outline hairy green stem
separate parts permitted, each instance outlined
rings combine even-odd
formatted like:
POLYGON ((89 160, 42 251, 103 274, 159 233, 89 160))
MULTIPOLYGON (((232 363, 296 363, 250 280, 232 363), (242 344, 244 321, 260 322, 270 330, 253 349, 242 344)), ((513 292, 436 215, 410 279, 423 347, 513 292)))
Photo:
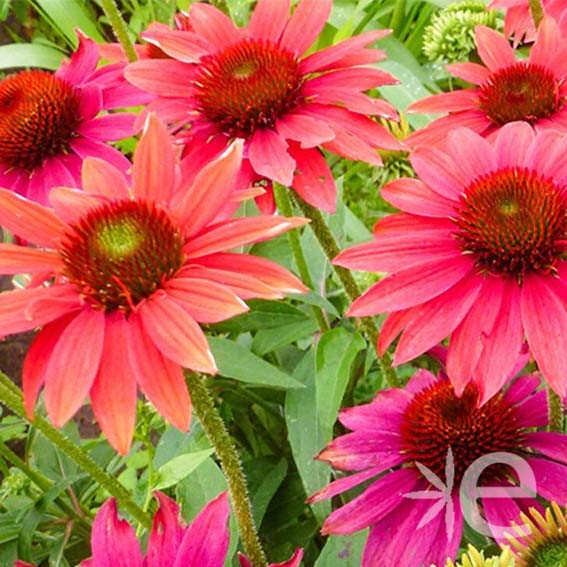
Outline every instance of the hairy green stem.
POLYGON ((112 495, 124 509, 128 511, 136 520, 147 528, 151 527, 151 517, 135 503, 130 492, 115 478, 106 472, 80 447, 73 442, 41 416, 36 415, 32 421, 28 418, 24 408, 21 391, 6 375, 0 372, 0 401, 16 414, 27 421, 40 432, 64 454, 83 470, 95 481, 112 495))
POLYGON ((549 425, 548 427, 550 431, 555 432, 562 433, 564 432, 563 411, 563 406, 562 402, 561 397, 554 392, 551 388, 548 388, 549 410, 550 416, 549 425))
POLYGON ((537 30, 544 16, 543 6, 541 0, 529 0, 529 6, 531 15, 534 22, 534 25, 537 30))
MULTIPOLYGON (((339 254, 340 249, 336 240, 320 211, 306 202, 294 193, 292 198, 304 215, 311 220, 310 226, 324 251, 343 287, 349 299, 353 301, 361 295, 360 289, 350 271, 340 266, 333 265, 332 260, 339 254)), ((381 356, 377 355, 377 360, 381 371, 388 384, 393 387, 398 385, 398 381, 392 366, 391 359, 388 352, 381 356)), ((367 336, 376 349, 379 331, 372 317, 363 317, 356 320, 356 324, 367 336)))
MULTIPOLYGON (((305 285, 311 289, 315 289, 301 245, 297 227, 287 232, 287 236, 299 273, 301 279, 305 285)), ((282 215, 288 217, 293 216, 293 210, 288 189, 278 184, 273 184, 274 197, 278 208, 282 215)), ((324 332, 329 329, 329 325, 322 311, 318 306, 312 305, 311 308, 321 331, 324 332)))
POLYGON ((101 0, 101 5, 113 29, 115 35, 124 50, 124 51, 129 62, 137 61, 138 57, 133 44, 129 37, 127 25, 122 17, 114 0, 101 0))
POLYGON ((267 561, 261 545, 254 521, 249 497, 240 458, 228 431, 215 405, 204 378, 198 374, 186 370, 186 378, 194 410, 218 457, 228 485, 231 499, 244 549, 254 567, 267 567, 267 561))

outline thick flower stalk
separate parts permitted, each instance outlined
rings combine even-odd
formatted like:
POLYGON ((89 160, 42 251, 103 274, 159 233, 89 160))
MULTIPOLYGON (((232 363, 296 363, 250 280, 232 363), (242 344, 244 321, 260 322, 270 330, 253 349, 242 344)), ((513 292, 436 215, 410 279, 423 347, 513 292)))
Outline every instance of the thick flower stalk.
POLYGON ((352 269, 390 273, 352 304, 347 314, 356 317, 388 312, 378 343, 381 353, 401 334, 394 356, 394 365, 410 361, 450 335, 447 372, 459 396, 471 379, 481 390, 481 403, 493 396, 507 380, 525 341, 549 385, 563 399, 567 393, 567 260, 567 167, 563 158, 567 149, 566 135, 550 131, 537 133, 526 123, 517 122, 503 126, 490 142, 467 129, 458 129, 449 136, 446 149, 423 148, 412 153, 411 162, 420 179, 401 179, 384 187, 381 196, 404 212, 384 218, 376 224, 373 241, 344 251, 334 260, 336 264, 352 269))
POLYGON ((545 432, 548 421, 547 395, 536 376, 520 376, 507 389, 500 391, 483 406, 479 408, 481 393, 474 383, 469 384, 459 397, 444 374, 438 377, 422 369, 411 379, 406 388, 381 391, 371 403, 342 410, 338 419, 351 432, 334 439, 317 457, 336 468, 353 474, 339 478, 311 497, 312 502, 333 497, 370 481, 360 495, 331 513, 323 525, 324 534, 348 534, 370 527, 361 567, 419 567, 432 564, 445 565, 447 558, 455 558, 461 539, 465 514, 468 522, 480 517, 486 519, 485 528, 501 542, 512 521, 518 520, 521 511, 536 503, 532 489, 545 499, 567 502, 567 435, 545 432), (478 472, 475 487, 490 487, 494 490, 477 493, 470 499, 466 480, 474 466, 478 472), (514 464, 530 471, 534 479, 533 485, 519 487, 514 464), (485 465, 479 465, 479 459, 489 459, 485 465))
POLYGON ((307 51, 323 29, 331 9, 331 0, 302 0, 290 16, 290 0, 259 0, 247 28, 237 28, 227 16, 212 6, 202 3, 191 4, 189 13, 190 31, 154 29, 141 34, 145 40, 158 47, 173 59, 140 61, 127 66, 126 77, 134 84, 158 97, 148 107, 180 130, 179 135, 187 144, 185 154, 190 163, 205 163, 219 154, 236 138, 244 139, 244 160, 241 183, 266 182, 268 191, 258 203, 263 210, 273 212, 274 205, 269 188, 272 181, 294 189, 305 201, 329 213, 335 210, 336 194, 333 176, 320 150, 322 148, 344 157, 382 165, 377 149, 400 150, 400 144, 380 125, 368 116, 396 118, 396 110, 388 103, 365 94, 369 89, 396 82, 391 75, 375 67, 364 66, 385 58, 383 51, 365 48, 387 34, 385 30, 369 32, 307 55, 307 51))
POLYGON ((220 158, 181 178, 173 146, 164 126, 152 115, 134 156, 131 187, 122 173, 106 161, 88 158, 82 169, 82 190, 55 187, 50 194, 50 208, 0 189, 0 225, 38 247, 33 248, 10 244, 0 244, 0 272, 4 274, 25 273, 34 275, 29 287, 0 294, 0 326, 4 335, 41 327, 27 355, 23 371, 24 400, 28 415, 32 415, 39 389, 44 388, 46 411, 58 428, 71 418, 89 395, 98 422, 114 448, 124 455, 129 449, 135 424, 137 384, 165 419, 183 431, 189 428, 191 405, 182 368, 213 374, 218 371, 200 324, 218 322, 248 310, 243 298, 281 298, 285 293, 304 292, 304 286, 292 274, 268 260, 225 250, 274 237, 304 223, 304 219, 275 217, 229 218, 241 199, 250 195, 234 190, 241 159, 242 143, 234 143, 220 158))
POLYGON ((455 76, 471 83, 476 87, 431 96, 412 104, 407 111, 433 113, 448 112, 449 114, 430 123, 426 128, 417 131, 405 140, 410 146, 441 145, 452 130, 460 126, 468 128, 486 137, 491 136, 506 124, 516 121, 525 121, 532 125, 536 131, 557 130, 567 134, 567 39, 553 19, 547 18, 542 21, 528 59, 518 59, 514 50, 500 33, 483 26, 478 26, 475 33, 477 49, 483 65, 476 63, 455 63, 447 66, 448 71, 455 76))
POLYGON ((80 186, 82 162, 88 156, 102 158, 125 173, 131 163, 118 151, 106 142, 123 139, 134 134, 135 114, 120 112, 99 114, 104 111, 136 105, 148 101, 151 97, 129 84, 123 77, 124 64, 116 64, 97 69, 98 57, 96 43, 79 33, 79 48, 54 74, 41 70, 27 70, 12 74, 0 81, 0 186, 42 203, 47 203, 49 190, 56 186, 80 186))

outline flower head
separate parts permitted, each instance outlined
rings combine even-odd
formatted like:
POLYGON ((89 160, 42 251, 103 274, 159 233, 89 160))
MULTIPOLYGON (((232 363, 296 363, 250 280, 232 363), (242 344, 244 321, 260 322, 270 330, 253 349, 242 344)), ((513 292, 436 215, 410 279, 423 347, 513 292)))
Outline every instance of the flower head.
POLYGON ((63 64, 55 73, 41 70, 27 70, 9 75, 0 82, 0 186, 14 191, 38 202, 46 203, 49 190, 55 186, 80 186, 81 164, 87 156, 100 157, 125 172, 130 164, 120 152, 106 143, 130 136, 134 133, 135 115, 126 113, 116 113, 99 116, 100 111, 135 105, 149 100, 148 95, 127 83, 123 77, 124 65, 118 64, 96 69, 98 60, 97 49, 93 41, 79 34, 79 47, 68 62, 63 64))
POLYGON ((483 552, 479 552, 475 547, 469 544, 467 552, 462 555, 460 562, 456 563, 449 559, 447 562, 446 567, 514 567, 514 562, 513 557, 509 547, 505 547, 505 548, 501 555, 488 558, 485 558, 483 552))
MULTIPOLYGON (((269 567, 299 567, 300 564, 303 557, 303 550, 299 548, 294 552, 292 557, 287 561, 275 564, 275 563, 270 564, 269 567)), ((245 555, 239 553, 239 559, 241 567, 254 567, 250 561, 245 555)))
POLYGON ((538 131, 552 129, 566 133, 567 115, 567 38, 563 36, 554 20, 545 17, 538 30, 536 40, 527 59, 517 60, 514 51, 505 38, 494 30, 481 26, 476 27, 476 43, 483 65, 475 63, 455 63, 447 67, 452 74, 473 84, 477 87, 432 96, 412 104, 408 110, 415 112, 449 112, 448 116, 437 119, 425 128, 414 133, 407 140, 408 144, 416 146, 442 143, 450 131, 459 126, 467 127, 486 137, 492 135, 506 124, 516 121, 526 121, 538 131))
POLYGON ((106 567, 110 565, 134 567, 183 567, 192 566, 223 567, 229 544, 228 520, 230 511, 227 493, 222 493, 206 505, 189 526, 184 526, 179 519, 179 507, 172 499, 159 492, 155 492, 160 507, 154 518, 145 558, 143 555, 134 530, 126 521, 118 517, 116 502, 112 497, 101 507, 94 521, 91 539, 92 557, 82 562, 80 567, 106 567))
POLYGON ((561 397, 567 395, 567 353, 564 347, 567 336, 567 170, 562 159, 567 146, 564 136, 553 132, 535 133, 528 124, 518 122, 504 126, 490 142, 467 129, 459 129, 449 136, 446 149, 422 148, 413 153, 411 160, 420 180, 404 179, 388 184, 381 193, 384 198, 404 212, 377 222, 374 241, 342 252, 333 262, 349 268, 391 273, 352 304, 348 314, 356 316, 388 312, 378 344, 382 353, 401 332, 394 361, 398 364, 411 360, 451 335, 447 364, 448 373, 459 395, 471 378, 482 391, 481 402, 489 399, 509 377, 525 339, 544 377, 561 397))
MULTIPOLYGON (((533 42, 536 36, 536 31, 531 14, 529 4, 529 0, 493 0, 488 4, 488 8, 501 9, 506 9, 505 28, 504 29, 506 36, 514 40, 514 44, 518 44, 523 41, 528 42, 533 42)), ((560 23, 561 28, 567 32, 567 7, 564 0, 542 0, 544 14, 548 15, 560 23)))
POLYGON ((136 383, 166 420, 185 431, 189 426, 191 406, 181 367, 208 373, 216 373, 215 363, 199 323, 214 323, 248 310, 243 298, 281 298, 285 293, 305 291, 303 284, 283 268, 267 260, 226 250, 273 237, 305 222, 298 218, 264 217, 229 219, 233 207, 229 201, 243 197, 233 189, 241 161, 241 143, 234 143, 221 157, 189 176, 180 177, 173 146, 163 125, 152 115, 134 156, 131 188, 122 173, 105 161, 88 158, 83 167, 83 191, 58 187, 50 192, 51 209, 0 189, 0 225, 39 247, 31 248, 10 244, 0 244, 0 270, 4 273, 35 273, 33 283, 26 288, 0 294, 0 322, 4 335, 42 327, 29 350, 23 369, 24 398, 27 412, 31 415, 39 391, 44 385, 47 414, 58 427, 69 420, 89 394, 95 415, 111 444, 122 454, 128 451, 135 423, 136 383))
POLYGON ((248 180, 266 179, 290 186, 309 203, 330 212, 335 208, 336 193, 332 174, 320 151, 320 147, 345 157, 380 165, 381 161, 376 148, 400 149, 399 143, 368 115, 392 118, 397 115, 393 107, 384 101, 371 98, 363 92, 395 81, 389 74, 373 67, 361 66, 383 59, 383 52, 365 47, 386 34, 382 31, 369 32, 306 56, 305 52, 313 44, 326 22, 331 6, 331 0, 302 0, 290 17, 288 0, 259 0, 247 28, 237 28, 227 16, 212 6, 202 3, 191 4, 189 15, 191 31, 153 29, 143 34, 144 39, 157 46, 174 59, 140 61, 127 66, 126 77, 135 85, 158 96, 148 107, 178 127, 191 126, 179 133, 188 144, 186 151, 192 160, 208 161, 218 155, 235 138, 243 138, 246 175, 248 180))
POLYGON ((548 499, 557 499, 567 502, 567 439, 565 435, 533 430, 548 425, 547 393, 539 388, 539 380, 533 376, 522 376, 479 409, 480 392, 475 384, 469 384, 460 398, 445 375, 436 376, 421 369, 404 389, 390 389, 380 392, 371 403, 342 410, 338 418, 351 432, 332 441, 317 457, 340 470, 355 473, 336 480, 310 498, 312 502, 332 497, 370 480, 360 495, 332 513, 323 524, 323 533, 346 534, 370 527, 361 567, 418 567, 431 564, 444 565, 448 557, 453 559, 458 549, 465 520, 483 526, 487 533, 503 539, 503 532, 528 504, 535 505, 534 492, 548 499), (533 485, 523 482, 533 474, 533 485))
POLYGON ((527 513, 521 513, 519 521, 522 525, 514 527, 518 537, 509 536, 509 540, 514 548, 516 567, 553 567, 567 564, 567 514, 556 502, 552 502, 550 507, 546 508, 544 515, 538 510, 532 507, 527 513))

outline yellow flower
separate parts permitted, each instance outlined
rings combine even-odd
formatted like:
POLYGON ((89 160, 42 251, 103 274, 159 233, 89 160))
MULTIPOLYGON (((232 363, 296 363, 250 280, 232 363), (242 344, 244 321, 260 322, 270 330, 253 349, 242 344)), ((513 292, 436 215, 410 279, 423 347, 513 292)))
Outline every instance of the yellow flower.
POLYGON ((485 559, 482 551, 479 552, 474 546, 470 545, 468 547, 468 552, 462 555, 460 562, 454 563, 450 560, 447 561, 446 567, 511 567, 515 566, 513 556, 508 546, 504 547, 502 554, 499 556, 495 556, 485 559))

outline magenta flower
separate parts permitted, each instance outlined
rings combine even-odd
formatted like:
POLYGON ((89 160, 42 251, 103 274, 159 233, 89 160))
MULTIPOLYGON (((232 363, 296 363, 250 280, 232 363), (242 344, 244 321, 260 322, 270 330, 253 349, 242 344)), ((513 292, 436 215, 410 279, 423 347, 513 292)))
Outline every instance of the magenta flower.
MULTIPOLYGON (((383 51, 364 48, 389 32, 383 30, 365 33, 309 55, 304 55, 322 30, 331 9, 331 0, 302 0, 290 17, 290 0, 259 0, 247 28, 236 28, 230 19, 215 7, 202 3, 191 4, 189 15, 191 31, 153 30, 142 34, 144 39, 161 49, 174 60, 143 60, 127 66, 126 77, 135 85, 158 96, 149 106, 165 121, 178 127, 191 126, 179 134, 188 144, 187 151, 193 161, 206 162, 220 154, 235 137, 245 139, 244 153, 248 179, 265 179, 292 187, 301 197, 314 206, 330 212, 335 210, 336 193, 333 177, 319 147, 347 158, 382 165, 377 149, 400 149, 399 143, 368 115, 395 118, 397 113, 389 103, 368 97, 364 91, 396 81, 393 77, 377 68, 362 66, 384 58, 383 51)), ((272 208, 268 202, 264 209, 272 208)))
POLYGON ((546 499, 567 503, 567 435, 534 430, 548 425, 548 405, 546 391, 539 389, 540 380, 533 376, 522 376, 479 408, 480 394, 475 384, 469 384, 459 398, 446 376, 437 377, 422 369, 410 381, 405 389, 394 388, 379 392, 372 403, 342 410, 339 417, 342 424, 352 432, 334 439, 317 457, 341 470, 355 473, 336 480, 310 498, 314 502, 333 497, 365 482, 371 481, 360 495, 330 514, 323 526, 323 534, 348 534, 370 527, 361 567, 419 567, 432 564, 445 565, 446 559, 455 557, 461 540, 464 518, 470 522, 479 508, 477 502, 464 499, 458 494, 474 465, 482 472, 478 487, 502 488, 495 494, 481 493, 479 500, 483 518, 500 541, 512 520, 518 520, 521 511, 536 503, 525 484, 520 489, 516 475, 519 469, 533 472, 537 494, 546 499), (491 466, 480 465, 478 460, 491 455, 495 460, 491 466), (520 461, 521 465, 509 466, 520 461))
MULTIPOLYGON (((303 556, 303 549, 297 549, 294 553, 292 557, 287 561, 279 563, 273 563, 269 564, 269 567, 299 567, 303 556)), ((239 559, 241 567, 254 567, 250 561, 245 555, 239 554, 239 559)))
POLYGON ((344 251, 334 260, 336 264, 353 269, 390 273, 353 303, 348 313, 352 316, 388 313, 377 345, 382 353, 401 332, 394 359, 395 364, 404 363, 425 352, 450 335, 447 370, 459 396, 471 378, 479 386, 482 401, 489 399, 505 383, 525 339, 544 377, 561 397, 567 394, 567 164, 567 140, 565 135, 549 131, 537 133, 526 123, 517 122, 502 127, 491 142, 466 129, 458 129, 449 136, 446 149, 422 148, 412 153, 411 162, 420 179, 400 179, 383 188, 382 197, 403 211, 377 222, 373 241, 344 251))
POLYGON ((224 492, 206 505, 189 526, 183 526, 179 519, 179 507, 172 499, 159 492, 155 492, 160 506, 154 518, 145 557, 143 555, 134 530, 126 521, 118 518, 116 502, 112 497, 100 509, 94 521, 91 539, 92 557, 82 562, 80 567, 223 567, 229 544, 228 520, 230 511, 227 493, 224 492))
POLYGON ((135 115, 121 112, 98 116, 102 111, 139 104, 150 99, 147 94, 133 87, 123 77, 124 64, 111 65, 96 70, 98 60, 97 49, 93 41, 79 34, 79 47, 68 62, 63 64, 54 74, 40 70, 29 70, 9 75, 0 82, 0 187, 9 189, 38 202, 47 203, 49 190, 55 186, 80 186, 82 161, 89 156, 101 158, 125 172, 131 164, 119 151, 111 147, 107 142, 123 139, 134 134, 135 115))
POLYGON ((31 417, 39 391, 45 386, 45 406, 54 425, 61 427, 90 396, 94 414, 112 446, 123 455, 129 450, 135 424, 138 385, 160 413, 179 429, 188 430, 192 408, 182 368, 213 374, 218 370, 200 324, 222 321, 248 310, 243 298, 282 298, 285 293, 302 292, 306 289, 296 277, 270 260, 229 251, 243 245, 266 240, 305 223, 305 219, 276 216, 229 218, 235 183, 241 162, 242 142, 235 142, 219 159, 181 178, 174 148, 164 126, 152 115, 134 154, 131 188, 123 174, 105 161, 88 157, 83 166, 83 191, 57 187, 50 192, 51 209, 0 189, 0 224, 38 248, 0 243, 0 274, 27 273, 35 276, 29 287, 0 294, 0 326, 3 335, 41 328, 29 350, 23 367, 23 387, 26 410, 31 417))
POLYGON ((481 25, 476 28, 476 42, 479 55, 484 64, 470 63, 457 63, 446 66, 453 75, 479 86, 471 89, 458 90, 428 97, 411 105, 407 111, 432 113, 449 112, 447 116, 435 120, 425 128, 417 131, 406 139, 407 144, 415 146, 441 144, 451 130, 460 126, 469 128, 486 137, 491 135, 506 124, 515 121, 529 122, 537 131, 551 129, 567 133, 567 38, 561 32, 553 19, 545 18, 540 25, 535 42, 527 59, 517 60, 514 51, 505 38, 497 32, 481 25))
MULTIPOLYGON (((513 39, 515 44, 519 44, 523 41, 528 42, 533 42, 536 36, 536 31, 530 11, 529 4, 529 0, 492 0, 487 7, 491 9, 506 9, 505 26, 504 31, 506 36, 513 39)), ((567 32, 567 6, 564 0, 542 0, 544 13, 559 22, 562 29, 567 32)))

